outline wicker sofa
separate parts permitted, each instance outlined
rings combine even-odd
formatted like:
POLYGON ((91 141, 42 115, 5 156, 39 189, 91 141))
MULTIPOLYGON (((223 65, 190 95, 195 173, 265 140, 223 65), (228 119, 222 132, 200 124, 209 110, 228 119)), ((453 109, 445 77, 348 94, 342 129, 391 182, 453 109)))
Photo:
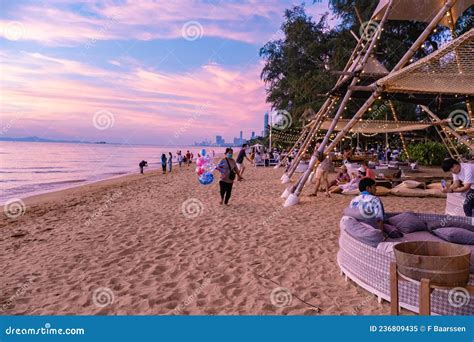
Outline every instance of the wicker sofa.
MULTIPOLYGON (((383 299, 390 301, 389 267, 391 262, 395 260, 393 252, 372 247, 357 240, 347 233, 345 229, 349 221, 349 217, 343 216, 340 223, 339 251, 337 257, 337 261, 342 273, 360 286, 378 297, 379 302, 383 299)), ((452 306, 448 299, 449 290, 435 289, 431 296, 431 306, 432 314, 441 315, 474 315, 474 295, 467 303, 460 305, 456 302, 452 306)), ((411 282, 401 281, 399 285, 399 294, 400 306, 414 312, 418 312, 418 297, 419 285, 411 282)), ((453 225, 457 222, 470 223, 470 218, 428 214, 416 214, 426 222, 431 220, 448 219, 453 225)), ((394 242, 420 240, 440 240, 428 232, 418 232, 410 234, 406 234, 404 238, 391 241, 394 242)), ((473 261, 474 263, 474 245, 469 245, 472 251, 471 260, 471 273, 468 285, 474 285, 473 261)))

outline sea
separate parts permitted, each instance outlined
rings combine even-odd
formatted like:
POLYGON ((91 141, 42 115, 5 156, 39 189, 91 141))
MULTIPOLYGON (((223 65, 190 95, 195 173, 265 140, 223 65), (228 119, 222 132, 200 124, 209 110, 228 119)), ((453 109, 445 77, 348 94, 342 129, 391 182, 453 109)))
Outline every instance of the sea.
POLYGON ((22 199, 34 195, 63 189, 139 172, 138 163, 145 159, 148 163, 145 173, 155 169, 161 168, 161 154, 172 152, 176 164, 176 151, 180 149, 184 155, 188 149, 196 157, 203 147, 211 155, 213 150, 217 158, 223 154, 224 148, 217 147, 182 146, 176 147, 140 145, 98 144, 74 143, 30 142, 0 142, 0 205, 12 200, 22 199))

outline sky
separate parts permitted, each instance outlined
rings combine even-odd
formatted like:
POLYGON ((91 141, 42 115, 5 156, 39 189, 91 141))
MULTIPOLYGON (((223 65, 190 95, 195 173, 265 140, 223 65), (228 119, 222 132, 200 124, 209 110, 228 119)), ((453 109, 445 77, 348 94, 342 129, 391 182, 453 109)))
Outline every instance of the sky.
MULTIPOLYGON (((166 0, 161 1, 135 0, 74 1, 66 0, 11 1, 1 0, 0 14, 1 112, 0 136, 16 137, 37 136, 45 138, 92 141, 123 142, 142 144, 189 144, 206 139, 214 141, 216 135, 222 135, 228 142, 243 131, 246 139, 253 130, 259 135, 263 129, 263 114, 270 109, 265 100, 265 86, 259 78, 263 64, 258 51, 267 41, 281 37, 280 27, 283 21, 284 10, 300 3, 296 1, 266 0, 225 1, 221 0, 166 0)), ((328 10, 327 0, 306 3, 307 13, 317 19, 328 10)))

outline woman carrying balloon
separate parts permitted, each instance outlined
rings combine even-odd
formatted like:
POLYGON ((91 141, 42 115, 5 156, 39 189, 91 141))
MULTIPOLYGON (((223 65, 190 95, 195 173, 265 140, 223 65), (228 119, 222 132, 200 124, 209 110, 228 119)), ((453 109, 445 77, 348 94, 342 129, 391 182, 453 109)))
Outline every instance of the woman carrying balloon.
POLYGON ((231 148, 227 148, 225 152, 225 157, 221 160, 216 168, 221 174, 220 183, 219 181, 221 199, 220 204, 228 205, 229 200, 231 196, 232 189, 235 178, 239 181, 243 179, 238 169, 235 161, 233 158, 233 151, 231 148))

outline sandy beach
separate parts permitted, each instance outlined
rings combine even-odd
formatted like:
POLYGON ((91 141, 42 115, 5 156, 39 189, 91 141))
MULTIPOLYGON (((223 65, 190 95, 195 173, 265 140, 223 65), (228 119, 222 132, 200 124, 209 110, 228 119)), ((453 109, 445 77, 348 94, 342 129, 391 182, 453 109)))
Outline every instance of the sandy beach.
MULTIPOLYGON (((374 296, 341 276, 336 261, 338 248, 339 222, 343 208, 349 204, 351 196, 335 195, 331 198, 307 196, 313 187, 306 187, 299 205, 284 210, 279 196, 285 187, 279 180, 283 170, 246 168, 245 181, 235 184, 229 208, 219 205, 217 181, 209 186, 199 185, 193 167, 184 167, 164 176, 159 172, 149 172, 144 175, 133 175, 25 199, 26 213, 15 220, 2 215, 0 222, 0 314, 60 315, 161 315, 176 314, 209 315, 314 315, 389 314, 389 303, 379 304, 374 296)), ((407 210, 444 213, 445 200, 441 198, 404 198, 391 196, 382 198, 387 212, 407 210)))

